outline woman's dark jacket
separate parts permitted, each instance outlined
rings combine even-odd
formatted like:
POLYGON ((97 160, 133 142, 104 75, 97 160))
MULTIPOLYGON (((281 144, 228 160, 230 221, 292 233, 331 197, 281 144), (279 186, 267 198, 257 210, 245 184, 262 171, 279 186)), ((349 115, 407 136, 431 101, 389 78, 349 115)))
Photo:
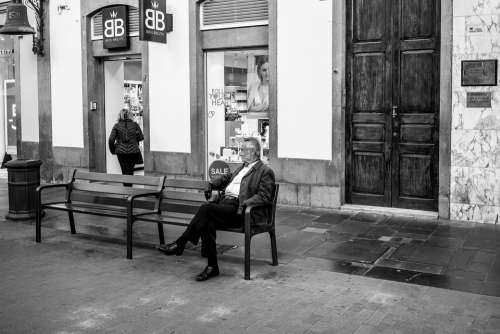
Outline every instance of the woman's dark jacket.
MULTIPOLYGON (((241 208, 250 205, 254 205, 271 204, 272 202, 275 184, 275 175, 271 168, 270 168, 261 161, 258 161, 247 173, 240 182, 239 204, 241 208)), ((243 164, 233 172, 222 176, 211 181, 212 187, 215 190, 224 190, 243 167, 243 164)), ((253 218, 256 223, 258 223, 266 220, 269 213, 269 209, 256 209, 253 214, 253 218)))
POLYGON ((140 149, 138 143, 144 139, 143 134, 138 124, 130 119, 124 119, 126 120, 121 120, 115 124, 113 128, 109 137, 108 144, 111 154, 130 154, 139 153, 140 149))

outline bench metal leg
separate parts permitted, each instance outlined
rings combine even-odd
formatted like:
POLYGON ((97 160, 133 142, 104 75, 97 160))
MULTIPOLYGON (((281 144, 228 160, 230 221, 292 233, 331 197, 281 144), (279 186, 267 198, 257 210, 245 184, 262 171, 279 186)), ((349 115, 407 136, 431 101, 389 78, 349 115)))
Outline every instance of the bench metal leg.
POLYGON ((164 233, 163 228, 163 224, 161 223, 159 223, 157 224, 158 228, 159 239, 160 245, 164 245, 165 243, 164 233))
POLYGON ((38 243, 42 242, 41 241, 41 211, 40 206, 37 202, 36 207, 36 232, 35 241, 38 243))
POLYGON ((250 259, 251 241, 251 237, 249 233, 245 233, 245 251, 244 270, 244 279, 246 280, 250 280, 250 259))
POLYGON ((126 230, 127 236, 127 242, 126 240, 127 246, 127 259, 132 259, 132 241, 133 243, 132 236, 132 228, 133 222, 131 218, 127 218, 127 232, 126 230))
POLYGON ((277 250, 276 239, 276 235, 275 230, 271 230, 273 231, 269 231, 269 233, 271 244, 272 263, 273 266, 277 266, 278 265, 277 250))
POLYGON ((74 221, 74 217, 73 212, 69 211, 68 210, 68 215, 70 224, 71 234, 76 234, 76 230, 74 221))

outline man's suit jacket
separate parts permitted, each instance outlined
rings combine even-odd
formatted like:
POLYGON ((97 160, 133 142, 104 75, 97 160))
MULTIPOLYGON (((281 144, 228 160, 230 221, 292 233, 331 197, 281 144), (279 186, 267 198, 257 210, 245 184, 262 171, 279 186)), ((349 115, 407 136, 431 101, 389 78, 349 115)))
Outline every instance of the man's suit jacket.
MULTIPOLYGON (((250 205, 269 204, 271 203, 275 184, 275 178, 273 170, 259 160, 247 173, 243 178, 240 185, 239 202, 240 207, 244 207, 250 205)), ((212 181, 212 188, 216 190, 224 190, 243 167, 243 164, 233 172, 222 176, 212 181)), ((266 219, 268 214, 268 210, 255 210, 253 217, 256 223, 266 219)))

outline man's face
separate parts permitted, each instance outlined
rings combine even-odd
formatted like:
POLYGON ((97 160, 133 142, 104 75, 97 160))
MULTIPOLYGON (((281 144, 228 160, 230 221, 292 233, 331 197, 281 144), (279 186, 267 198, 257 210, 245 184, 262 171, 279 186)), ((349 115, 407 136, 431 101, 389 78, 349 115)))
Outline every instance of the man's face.
POLYGON ((240 155, 243 161, 243 162, 247 162, 250 163, 256 160, 256 155, 255 148, 252 143, 248 142, 244 142, 242 147, 240 151, 240 155))

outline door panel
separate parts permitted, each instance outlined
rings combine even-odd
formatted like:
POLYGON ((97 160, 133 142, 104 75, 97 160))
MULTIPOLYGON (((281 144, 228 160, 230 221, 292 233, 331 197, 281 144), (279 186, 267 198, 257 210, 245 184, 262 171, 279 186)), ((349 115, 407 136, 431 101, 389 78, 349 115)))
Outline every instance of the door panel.
POLYGON ((354 111, 357 112, 363 111, 370 112, 380 112, 384 107, 384 74, 385 54, 359 54, 354 57, 353 74, 354 111))
POLYGON ((401 155, 400 160, 400 177, 407 179, 409 182, 402 182, 400 188, 400 196, 405 197, 413 197, 415 196, 426 197, 432 192, 431 181, 431 156, 427 155, 401 155))
POLYGON ((397 18, 401 24, 396 25, 393 33, 394 37, 395 61, 393 65, 394 77, 398 87, 394 92, 392 104, 397 107, 396 111, 397 115, 393 118, 394 134, 392 144, 392 175, 391 206, 429 210, 437 210, 438 170, 438 146, 439 84, 439 14, 439 0, 398 0, 394 11, 401 14, 397 18))
POLYGON ((381 1, 347 0, 348 29, 347 44, 346 183, 346 199, 350 203, 437 210, 438 115, 439 111, 439 7, 438 0, 405 0, 381 1))
POLYGON ((358 193, 363 193, 373 195, 383 196, 385 187, 384 182, 385 177, 384 172, 384 162, 385 160, 383 154, 374 152, 368 152, 356 152, 354 155, 354 178, 355 182, 353 185, 353 192, 358 193))
POLYGON ((420 38, 431 37, 435 35, 435 4, 436 0, 404 0, 402 3, 402 19, 401 19, 403 30, 402 35, 403 39, 420 38))
POLYGON ((384 40, 385 28, 384 24, 386 11, 385 6, 386 0, 358 0, 353 2, 354 12, 354 41, 365 41, 384 40))
POLYGON ((435 69, 434 60, 434 55, 432 51, 418 52, 413 51, 401 54, 401 75, 400 73, 401 86, 400 90, 401 94, 401 103, 400 107, 403 112, 433 112, 435 99, 434 92, 434 73, 435 69))
POLYGON ((348 6, 348 14, 352 19, 352 24, 348 30, 348 52, 347 63, 348 71, 347 100, 348 106, 347 121, 349 125, 346 130, 348 135, 346 163, 347 189, 346 196, 348 202, 373 205, 384 205, 390 198, 390 175, 387 163, 390 159, 390 152, 387 146, 387 141, 391 134, 391 125, 388 121, 388 101, 391 89, 391 74, 387 65, 391 55, 390 44, 390 24, 387 20, 386 13, 390 6, 388 1, 382 0, 369 1, 359 0, 352 0, 348 6))

